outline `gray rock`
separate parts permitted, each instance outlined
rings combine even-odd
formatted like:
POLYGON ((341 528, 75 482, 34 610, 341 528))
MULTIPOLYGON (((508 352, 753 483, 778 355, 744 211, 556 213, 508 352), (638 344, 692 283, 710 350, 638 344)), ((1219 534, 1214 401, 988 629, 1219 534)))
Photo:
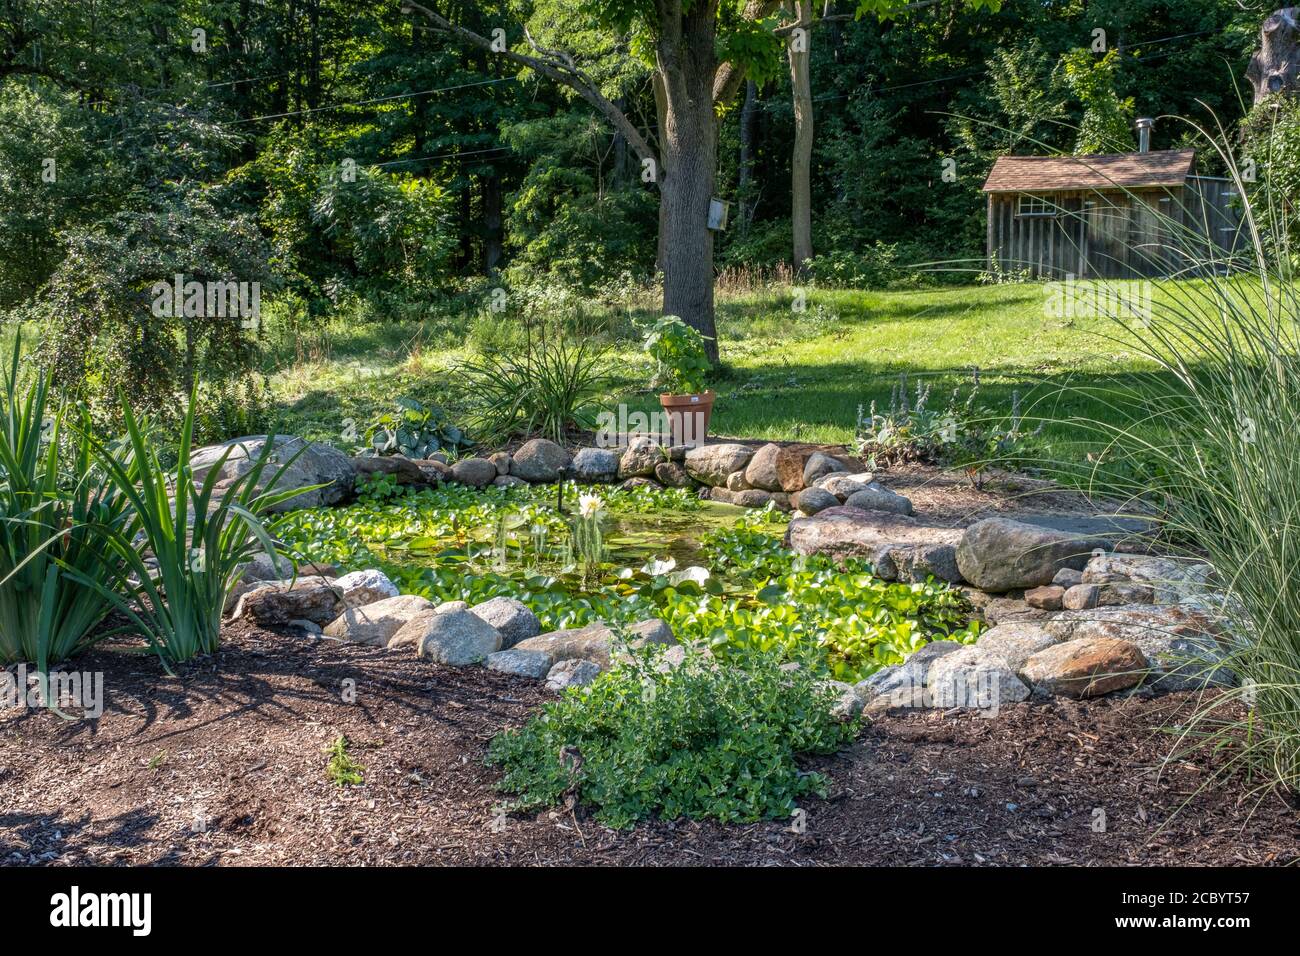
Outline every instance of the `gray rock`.
POLYGON ((508 488, 515 488, 528 487, 530 483, 522 478, 512 475, 499 475, 490 482, 495 487, 508 488))
POLYGON ((620 459, 617 471, 618 479, 647 478, 653 475, 657 465, 664 460, 659 444, 649 437, 639 436, 630 440, 620 459))
POLYGON ((842 501, 847 501, 848 497, 860 491, 868 490, 872 487, 880 487, 874 480, 872 474, 833 473, 817 480, 814 487, 819 487, 833 494, 842 501))
POLYGON ((1057 572, 1052 581, 1052 585, 1067 589, 1076 585, 1083 583, 1083 573, 1073 568, 1063 568, 1057 572))
POLYGON ((527 442, 514 453, 510 470, 510 474, 532 483, 551 483, 557 481, 571 462, 571 458, 567 451, 555 442, 544 438, 536 438, 527 442))
POLYGON ((745 469, 754 455, 753 450, 746 446, 732 443, 706 444, 689 450, 686 455, 685 464, 687 472, 694 478, 702 483, 715 487, 723 485, 728 477, 736 471, 745 469))
POLYGON ((710 499, 747 508, 763 508, 775 500, 774 493, 756 489, 748 489, 740 491, 730 491, 725 488, 718 487, 710 489, 710 499))
POLYGON ((501 635, 503 648, 511 648, 523 640, 539 635, 541 631, 540 621, 528 606, 516 599, 504 596, 498 596, 471 608, 471 612, 497 629, 501 635))
POLYGON ((735 492, 753 489, 747 478, 744 471, 737 471, 728 476, 724 487, 729 491, 735 492))
POLYGON ((492 462, 496 468, 498 476, 506 476, 511 473, 512 457, 508 452, 500 451, 488 456, 488 460, 492 462))
POLYGON ((1059 639, 1039 623, 1004 623, 991 628, 980 635, 975 646, 1002 659, 1010 669, 1018 673, 1022 670, 1026 661, 1035 654, 1058 643, 1059 639))
POLYGON ((495 464, 486 459, 474 457, 460 460, 451 466, 451 477, 456 481, 470 487, 480 488, 488 485, 498 476, 495 464))
POLYGON ((382 647, 388 647, 396 634, 417 615, 434 610, 432 603, 418 595, 400 595, 346 610, 325 627, 324 633, 328 636, 358 643, 382 647))
POLYGON ((625 480, 619 486, 620 490, 628 491, 642 487, 658 490, 662 490, 662 486, 655 481, 642 477, 633 477, 625 480))
POLYGON ((1080 584, 1067 589, 1062 596, 1062 608, 1070 610, 1083 610, 1097 607, 1100 602, 1101 593, 1099 586, 1088 584, 1080 584))
MULTIPOLYGON (((305 508, 335 505, 351 499, 355 490, 356 472, 351 458, 340 450, 321 443, 309 443, 300 438, 285 435, 275 437, 271 460, 263 471, 259 489, 278 491, 320 485, 324 486, 301 494, 270 508, 275 513, 305 508), (292 458, 294 462, 285 469, 271 489, 268 484, 292 458)), ((226 456, 220 467, 218 482, 229 482, 249 472, 268 443, 268 435, 253 435, 199 448, 192 453, 191 462, 196 483, 204 481, 208 473, 226 456)))
POLYGON ((443 612, 425 612, 413 618, 394 635, 392 642, 401 645, 412 643, 422 659, 457 667, 480 663, 490 654, 501 648, 501 635, 496 629, 479 617, 465 610, 456 609, 443 612))
POLYGON ((335 579, 334 585, 342 589, 345 603, 351 608, 359 607, 397 596, 400 590, 383 572, 376 569, 367 569, 349 573, 335 579))
POLYGON ((393 477, 398 485, 424 486, 429 484, 429 480, 417 461, 409 459, 402 455, 390 455, 388 456, 354 456, 351 461, 358 479, 364 480, 372 475, 379 474, 393 477))
POLYGON ((770 443, 759 448, 751 457, 744 469, 745 479, 751 487, 771 492, 779 492, 783 490, 777 470, 777 459, 781 451, 780 446, 770 443))
POLYGON ((864 699, 853 685, 837 681, 827 681, 830 688, 835 695, 835 699, 830 710, 831 718, 841 722, 847 722, 861 715, 864 705, 864 699))
MULTIPOLYGON (((1093 557, 1084 569, 1082 575, 1083 582, 1099 585, 1113 585, 1132 584, 1151 588, 1150 602, 1160 604, 1177 604, 1188 598, 1203 594, 1212 578, 1213 570, 1210 565, 1202 562, 1181 561, 1175 558, 1111 553, 1093 557)), ((1145 600, 1130 603, 1147 603, 1145 600)))
POLYGON ((912 502, 906 497, 895 493, 872 481, 865 487, 848 495, 845 501, 846 506, 860 508, 866 510, 884 511, 910 516, 913 512, 912 502))
POLYGON ((964 578, 981 589, 997 592, 1048 585, 1063 566, 1082 569, 1091 555, 1092 541, 1071 533, 1003 518, 989 518, 975 523, 965 530, 957 549, 958 566, 964 578))
POLYGON ((462 600, 450 600, 441 603, 434 608, 435 613, 444 613, 455 610, 469 610, 469 606, 467 602, 462 600))
POLYGON ((522 650, 512 648, 488 654, 485 662, 488 669, 517 676, 538 679, 545 678, 554 665, 552 658, 544 652, 522 650))
POLYGON ((661 461, 655 468, 655 477, 663 486, 673 488, 682 488, 694 486, 694 482, 681 463, 670 461, 661 461))
MULTIPOLYGON (((573 659, 588 660, 602 669, 608 668, 618 650, 615 631, 605 624, 598 622, 582 628, 553 631, 520 641, 516 646, 521 649, 542 651, 550 654, 558 662, 573 659)), ((627 626, 624 630, 631 646, 637 648, 650 644, 672 645, 678 643, 667 623, 657 619, 649 619, 627 626)))
POLYGON ((941 708, 995 709, 1003 705, 1027 699, 1031 691, 1008 666, 1001 657, 975 646, 969 646, 940 658, 932 664, 927 675, 926 688, 931 706, 941 708))
POLYGON ((857 556, 874 559, 882 549, 890 546, 925 547, 936 545, 956 546, 963 532, 931 520, 877 511, 870 511, 844 506, 826 508, 812 517, 796 517, 790 522, 785 543, 798 553, 857 556))
POLYGON ((813 487, 817 481, 829 475, 840 473, 845 473, 843 463, 829 455, 819 452, 815 452, 808 457, 804 465, 803 472, 803 479, 805 487, 813 487))
POLYGON ((804 515, 811 516, 832 507, 839 506, 839 499, 826 490, 813 487, 808 487, 796 493, 792 498, 792 505, 804 515))
POLYGON ((903 664, 886 667, 855 685, 855 689, 865 702, 881 695, 895 695, 899 693, 922 688, 926 685, 928 673, 934 662, 943 657, 963 649, 966 645, 953 641, 934 641, 922 647, 909 656, 903 664))
POLYGON ((950 544, 922 544, 905 546, 891 545, 878 552, 874 560, 877 567, 877 574, 881 579, 909 583, 924 583, 932 578, 953 584, 962 580, 956 561, 956 547, 950 544))
POLYGON ((1048 585, 1031 589, 1025 592, 1024 599, 1027 605, 1037 609, 1053 611, 1061 610, 1067 589, 1058 585, 1048 585))
POLYGON ((588 483, 604 483, 613 481, 617 476, 619 468, 619 456, 614 450, 602 448, 588 447, 579 449, 575 455, 572 464, 572 471, 578 481, 588 483))
POLYGON ((591 684, 601 674, 601 668, 590 661, 575 658, 557 662, 546 675, 546 689, 558 693, 572 687, 583 687, 591 684))

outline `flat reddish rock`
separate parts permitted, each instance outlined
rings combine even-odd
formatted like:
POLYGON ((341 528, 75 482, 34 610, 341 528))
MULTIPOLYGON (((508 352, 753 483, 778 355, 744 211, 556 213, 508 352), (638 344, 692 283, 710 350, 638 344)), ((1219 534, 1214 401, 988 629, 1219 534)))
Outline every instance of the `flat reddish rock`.
POLYGON ((1025 663, 1020 676, 1041 693, 1082 698, 1095 697, 1137 685, 1142 680, 1148 669, 1146 658, 1138 647, 1130 642, 1108 638, 1082 638, 1053 646, 1032 655, 1025 663))

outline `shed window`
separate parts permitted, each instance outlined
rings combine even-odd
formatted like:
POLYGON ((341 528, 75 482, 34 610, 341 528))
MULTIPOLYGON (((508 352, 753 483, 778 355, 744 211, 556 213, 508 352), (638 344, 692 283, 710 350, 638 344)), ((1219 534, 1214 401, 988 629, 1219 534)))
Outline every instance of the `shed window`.
POLYGON ((1060 211, 1059 207, 1047 197, 1030 195, 1021 195, 1018 200, 1017 217, 1056 217, 1060 211))

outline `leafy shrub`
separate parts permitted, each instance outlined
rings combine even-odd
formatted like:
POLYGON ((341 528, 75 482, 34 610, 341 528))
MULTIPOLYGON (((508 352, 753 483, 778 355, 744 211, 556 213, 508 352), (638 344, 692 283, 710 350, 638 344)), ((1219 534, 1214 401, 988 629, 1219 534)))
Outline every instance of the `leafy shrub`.
POLYGON ((711 368, 705 352, 705 340, 703 335, 676 316, 664 315, 644 330, 643 349, 656 361, 655 387, 662 387, 675 394, 696 394, 705 389, 705 377, 711 368))
POLYGON ((502 732, 489 746, 489 762, 504 769, 500 789, 517 795, 516 809, 533 810, 559 803, 569 792, 594 808, 596 819, 612 827, 625 827, 650 816, 748 822, 790 815, 801 797, 826 794, 823 776, 799 770, 798 755, 832 753, 852 738, 852 729, 831 718, 832 695, 808 669, 782 672, 776 659, 756 655, 744 667, 718 666, 692 650, 678 668, 660 668, 662 648, 635 651, 586 689, 571 691, 519 730, 502 732))
POLYGON ((841 249, 814 256, 809 263, 809 272, 821 285, 856 288, 885 289, 897 286, 916 275, 899 264, 898 246, 877 240, 875 244, 852 250, 841 249))
POLYGON ((607 396, 614 379, 608 348, 592 336, 572 337, 559 331, 548 332, 544 327, 538 335, 530 332, 523 347, 506 353, 490 352, 462 364, 458 371, 474 404, 471 422, 474 432, 488 443, 497 443, 515 435, 539 435, 561 443, 572 429, 588 430, 595 427, 599 401, 607 396))
POLYGON ((395 400, 395 410, 381 414, 366 428, 363 454, 373 457, 399 454, 412 459, 426 459, 435 452, 444 451, 453 453, 471 445, 463 430, 451 423, 443 410, 435 406, 426 406, 411 398, 403 397, 395 400))

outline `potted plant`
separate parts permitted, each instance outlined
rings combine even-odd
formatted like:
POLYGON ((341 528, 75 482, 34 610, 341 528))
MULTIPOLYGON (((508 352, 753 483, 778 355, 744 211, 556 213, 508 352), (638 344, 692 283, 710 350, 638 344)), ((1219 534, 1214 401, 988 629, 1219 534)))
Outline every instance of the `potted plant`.
POLYGON ((656 362, 656 372, 653 384, 669 389, 660 396, 660 403, 668 416, 673 444, 699 445, 706 441, 715 393, 705 389, 704 377, 711 368, 705 353, 705 340, 701 333, 686 324, 678 316, 664 315, 645 331, 644 349, 656 362))

